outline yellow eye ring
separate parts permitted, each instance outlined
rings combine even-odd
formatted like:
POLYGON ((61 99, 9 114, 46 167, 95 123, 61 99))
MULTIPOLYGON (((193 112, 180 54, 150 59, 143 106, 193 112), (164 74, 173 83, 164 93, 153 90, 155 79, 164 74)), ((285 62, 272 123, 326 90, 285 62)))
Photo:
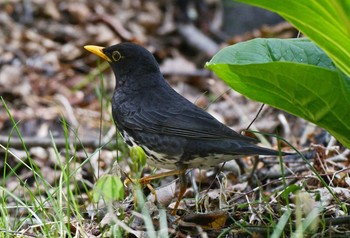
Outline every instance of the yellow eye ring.
POLYGON ((115 62, 119 61, 122 57, 122 56, 119 51, 114 51, 112 54, 112 58, 115 62))

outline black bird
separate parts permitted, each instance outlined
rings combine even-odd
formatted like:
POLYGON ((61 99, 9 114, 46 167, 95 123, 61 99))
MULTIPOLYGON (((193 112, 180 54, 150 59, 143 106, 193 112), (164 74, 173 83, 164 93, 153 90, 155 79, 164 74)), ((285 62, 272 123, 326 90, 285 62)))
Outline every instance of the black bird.
POLYGON ((241 157, 245 155, 279 155, 280 152, 255 145, 256 140, 239 134, 218 121, 208 113, 193 104, 175 91, 164 79, 160 71, 158 63, 151 53, 141 46, 131 43, 122 43, 108 47, 102 47, 88 45, 84 48, 108 61, 116 77, 116 86, 112 101, 112 112, 115 123, 121 135, 129 146, 137 145, 143 148, 148 158, 147 163, 155 167, 181 171, 180 181, 182 186, 179 197, 181 198, 185 188, 185 180, 184 171, 189 168, 205 168, 212 167, 220 163, 241 157))

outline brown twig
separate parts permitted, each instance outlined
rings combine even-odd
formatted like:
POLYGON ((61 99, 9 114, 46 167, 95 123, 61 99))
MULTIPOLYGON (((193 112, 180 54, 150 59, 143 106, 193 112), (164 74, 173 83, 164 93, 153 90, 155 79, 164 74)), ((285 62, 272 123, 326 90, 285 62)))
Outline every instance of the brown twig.
MULTIPOLYGON (((27 148, 32 147, 45 147, 43 148, 53 147, 53 143, 58 148, 64 148, 66 145, 66 139, 64 138, 54 138, 53 142, 50 138, 46 137, 42 138, 43 137, 24 137, 23 140, 27 148)), ((67 140, 72 144, 76 142, 77 148, 87 147, 92 148, 97 148, 101 146, 96 138, 86 138, 80 139, 78 142, 75 138, 71 138, 67 140)), ((9 139, 7 136, 0 136, 0 144, 4 145, 6 148, 8 143, 10 148, 14 148, 18 149, 23 148, 23 144, 20 138, 13 137, 9 139)))

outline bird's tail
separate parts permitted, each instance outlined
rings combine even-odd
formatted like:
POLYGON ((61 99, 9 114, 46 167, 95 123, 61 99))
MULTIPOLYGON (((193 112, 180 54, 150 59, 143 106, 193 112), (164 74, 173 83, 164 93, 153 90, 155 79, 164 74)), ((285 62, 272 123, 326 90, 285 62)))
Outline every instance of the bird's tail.
POLYGON ((238 152, 244 155, 264 155, 277 156, 282 155, 280 156, 290 155, 293 153, 284 152, 266 148, 257 146, 253 144, 248 144, 250 145, 245 144, 247 145, 241 147, 238 152))

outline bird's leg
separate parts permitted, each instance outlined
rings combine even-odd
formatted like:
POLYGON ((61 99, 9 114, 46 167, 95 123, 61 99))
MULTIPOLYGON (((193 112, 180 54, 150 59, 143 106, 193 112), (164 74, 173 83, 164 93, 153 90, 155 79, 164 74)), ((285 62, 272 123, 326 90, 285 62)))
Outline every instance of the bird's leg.
POLYGON ((256 172, 258 165, 258 164, 260 161, 258 156, 254 156, 253 158, 254 160, 253 167, 248 178, 248 184, 251 185, 252 185, 254 178, 256 181, 256 172))
MULTIPOLYGON (((150 189, 151 193, 155 196, 155 200, 157 201, 157 196, 154 188, 150 185, 150 181, 161 178, 169 176, 178 175, 180 179, 180 183, 181 187, 183 183, 185 184, 184 186, 180 188, 180 192, 178 200, 175 207, 177 208, 181 199, 183 195, 186 190, 186 179, 185 175, 186 169, 180 169, 178 170, 173 170, 152 175, 143 177, 138 180, 138 183, 143 186, 145 185, 150 189), (181 182, 184 179, 181 177, 184 177, 185 182, 181 182)), ((128 186, 126 185, 131 182, 132 183, 134 184, 134 181, 130 178, 128 176, 124 182, 124 186, 128 186)), ((135 203, 136 205, 136 201, 134 201, 135 203)), ((176 208, 175 211, 176 213, 176 208)))
POLYGON ((157 174, 152 175, 143 177, 139 180, 139 183, 142 185, 148 184, 151 181, 157 179, 174 175, 180 175, 184 172, 181 170, 172 170, 170 171, 164 172, 157 174))
POLYGON ((181 172, 178 174, 179 176, 180 189, 177 200, 172 212, 172 215, 176 215, 179 204, 183 196, 186 191, 187 187, 187 181, 186 172, 187 168, 183 166, 179 165, 177 165, 179 169, 178 171, 181 172))
MULTIPOLYGON (((176 170, 172 170, 170 171, 164 172, 157 174, 152 175, 143 177, 138 180, 137 181, 142 185, 146 185, 150 183, 150 181, 161 178, 174 175, 179 175, 184 171, 176 170)), ((129 182, 134 183, 134 180, 128 177, 124 182, 124 184, 126 187, 129 182)))

